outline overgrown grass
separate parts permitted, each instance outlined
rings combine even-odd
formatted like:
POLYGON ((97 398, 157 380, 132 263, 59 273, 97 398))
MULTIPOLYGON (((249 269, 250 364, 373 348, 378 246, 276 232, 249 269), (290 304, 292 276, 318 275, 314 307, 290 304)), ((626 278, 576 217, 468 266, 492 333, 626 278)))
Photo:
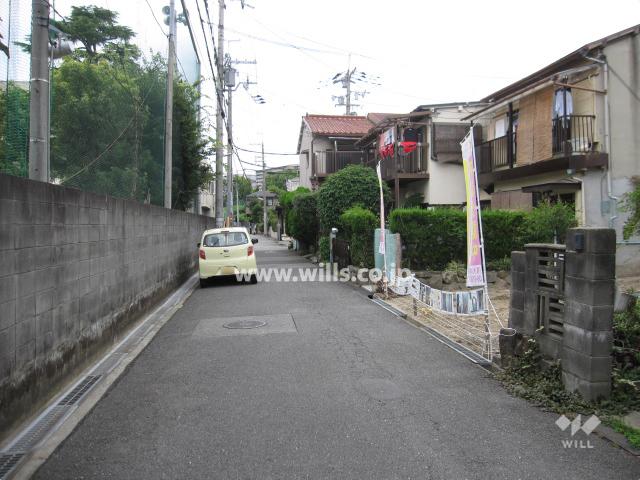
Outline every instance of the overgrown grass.
POLYGON ((540 353, 538 344, 534 339, 530 339, 523 355, 513 360, 503 371, 495 375, 511 394, 528 400, 537 406, 545 410, 570 416, 580 414, 586 415, 595 414, 602 421, 626 436, 630 443, 636 446, 636 442, 640 439, 640 431, 627 426, 621 422, 620 417, 631 411, 640 410, 640 393, 636 384, 626 376, 626 372, 621 369, 619 364, 615 363, 612 374, 612 393, 609 399, 592 402, 587 401, 577 394, 565 391, 561 378, 561 368, 559 362, 543 367, 544 363, 540 353))
POLYGON ((640 448, 640 430, 629 426, 620 419, 614 417, 609 420, 608 424, 616 431, 622 434, 626 437, 630 444, 636 448, 640 448))

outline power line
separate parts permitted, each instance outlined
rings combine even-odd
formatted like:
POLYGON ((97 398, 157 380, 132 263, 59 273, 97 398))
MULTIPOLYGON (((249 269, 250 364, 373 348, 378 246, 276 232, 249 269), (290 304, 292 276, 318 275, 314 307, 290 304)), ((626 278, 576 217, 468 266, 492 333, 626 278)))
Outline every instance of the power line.
POLYGON ((163 28, 161 24, 158 20, 152 7, 148 0, 145 0, 145 1, 151 12, 153 18, 158 26, 162 32, 164 36, 167 36, 167 34, 165 33, 163 28))
MULTIPOLYGON (((268 152, 264 152, 264 154, 267 155, 284 155, 282 156, 290 155, 294 155, 298 156, 300 154, 298 153, 286 153, 268 152)), ((248 149, 242 148, 243 147, 236 146, 237 149, 245 152, 252 153, 260 154, 263 153, 262 151, 256 151, 248 149)))

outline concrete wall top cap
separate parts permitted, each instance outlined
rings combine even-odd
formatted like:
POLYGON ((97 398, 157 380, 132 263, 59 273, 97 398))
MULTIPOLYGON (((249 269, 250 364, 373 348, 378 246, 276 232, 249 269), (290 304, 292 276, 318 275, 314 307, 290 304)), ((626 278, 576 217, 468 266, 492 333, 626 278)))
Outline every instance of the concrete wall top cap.
POLYGON ((576 243, 576 234, 584 234, 584 247, 580 253, 615 253, 616 249, 616 234, 614 229, 589 227, 580 227, 571 229, 567 232, 567 250, 575 251, 576 243))

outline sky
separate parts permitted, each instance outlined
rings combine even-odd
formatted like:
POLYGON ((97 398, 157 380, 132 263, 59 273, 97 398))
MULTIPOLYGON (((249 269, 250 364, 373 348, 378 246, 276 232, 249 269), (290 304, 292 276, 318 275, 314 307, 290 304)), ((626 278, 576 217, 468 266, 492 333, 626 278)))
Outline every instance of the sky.
MULTIPOLYGON (((366 94, 357 101, 356 113, 364 115, 369 112, 407 112, 422 104, 471 101, 478 100, 550 63, 589 42, 636 24, 640 23, 640 0, 612 0, 608 2, 584 0, 521 2, 497 0, 473 1, 450 0, 440 1, 397 0, 393 2, 374 0, 246 0, 244 10, 240 0, 226 0, 224 49, 236 60, 255 60, 256 64, 237 64, 238 81, 256 82, 246 89, 240 85, 233 97, 233 141, 238 147, 259 150, 262 141, 267 152, 295 153, 302 117, 305 113, 344 114, 344 107, 336 107, 332 96, 344 95, 344 91, 330 81, 335 74, 354 67, 376 81, 356 84, 355 90, 366 94), (257 104, 251 95, 261 95, 267 103, 257 104)), ((56 10, 67 16, 71 5, 95 4, 118 11, 121 22, 137 32, 136 42, 145 50, 159 51, 165 55, 167 50, 162 8, 169 0, 55 0, 56 10)), ((201 62, 203 100, 206 110, 214 114, 214 91, 204 42, 212 49, 208 22, 201 26, 196 1, 206 22, 205 0, 184 0, 189 13, 201 62)), ((178 25, 178 70, 190 78, 195 78, 196 58, 187 27, 178 25)), ((266 155, 267 166, 277 166, 298 162, 296 155, 266 155)), ((241 152, 245 170, 248 174, 259 161, 255 153, 241 152)), ((213 29, 217 36, 218 1, 208 0, 213 29)), ((243 172, 236 158, 233 172, 243 172)), ((176 5, 181 11, 181 0, 176 0, 176 5)))

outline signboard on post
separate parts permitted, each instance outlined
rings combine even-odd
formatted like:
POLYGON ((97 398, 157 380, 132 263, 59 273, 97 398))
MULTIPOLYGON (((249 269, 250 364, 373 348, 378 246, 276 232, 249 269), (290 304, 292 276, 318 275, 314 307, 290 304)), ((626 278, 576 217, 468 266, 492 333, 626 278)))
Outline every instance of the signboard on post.
POLYGON ((483 240, 476 164, 474 142, 473 129, 472 127, 461 143, 466 192, 467 236, 467 287, 486 286, 486 277, 483 240))

